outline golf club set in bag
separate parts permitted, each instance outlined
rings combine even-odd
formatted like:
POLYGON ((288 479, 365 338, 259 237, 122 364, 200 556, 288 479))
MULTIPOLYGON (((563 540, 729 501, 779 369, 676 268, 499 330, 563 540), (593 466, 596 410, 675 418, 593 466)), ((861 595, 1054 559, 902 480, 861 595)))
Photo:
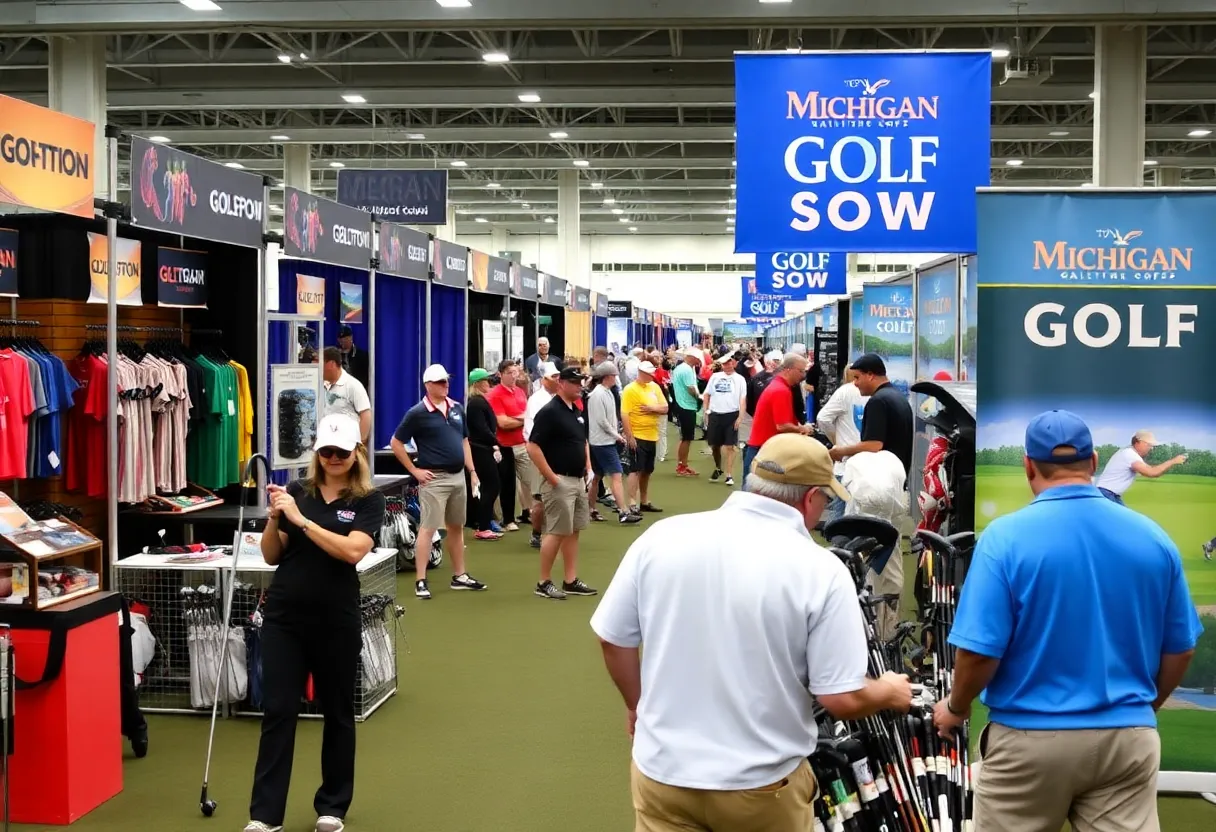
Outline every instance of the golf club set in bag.
MULTIPOLYGON (((413 571, 415 567, 415 549, 420 521, 420 507, 417 483, 411 478, 406 485, 402 496, 386 496, 386 506, 383 525, 378 535, 377 543, 379 547, 396 549, 398 554, 396 564, 398 572, 413 571)), ((443 564, 442 536, 438 533, 432 541, 429 555, 428 568, 437 568, 443 564)))
POLYGON ((967 725, 946 741, 939 736, 932 719, 934 704, 949 696, 953 670, 953 649, 946 643, 962 581, 965 557, 974 543, 974 533, 964 532, 947 539, 930 532, 917 532, 923 542, 931 591, 918 622, 902 622, 891 640, 883 641, 878 632, 876 608, 890 599, 872 595, 866 581, 871 561, 899 545, 899 530, 884 520, 855 514, 828 523, 824 530, 832 551, 848 568, 857 588, 867 635, 869 675, 876 678, 888 671, 909 674, 913 684, 913 704, 909 713, 883 712, 862 720, 836 720, 824 711, 818 716, 819 744, 810 761, 820 790, 815 802, 815 832, 971 832, 973 795, 967 725), (914 635, 919 622, 921 637, 914 635))

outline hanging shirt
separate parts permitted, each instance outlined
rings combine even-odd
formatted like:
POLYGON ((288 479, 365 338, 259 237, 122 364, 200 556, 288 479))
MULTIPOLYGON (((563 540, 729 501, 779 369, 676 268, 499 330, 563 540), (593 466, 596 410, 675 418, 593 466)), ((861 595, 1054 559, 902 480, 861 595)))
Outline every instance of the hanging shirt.
POLYGON ((238 468, 243 472, 244 466, 252 454, 252 439, 254 428, 254 407, 249 382, 249 376, 246 367, 234 361, 230 361, 229 366, 236 372, 238 401, 238 468))
POLYGON ((31 386, 29 368, 24 357, 10 349, 0 350, 0 449, 0 479, 20 479, 26 477, 26 454, 28 442, 28 422, 35 409, 35 403, 31 386))
POLYGON ((74 359, 68 368, 77 385, 73 393, 73 404, 69 411, 66 450, 66 474, 67 486, 70 491, 82 492, 91 497, 104 497, 107 489, 107 433, 106 429, 108 368, 105 362, 97 356, 87 355, 74 359))

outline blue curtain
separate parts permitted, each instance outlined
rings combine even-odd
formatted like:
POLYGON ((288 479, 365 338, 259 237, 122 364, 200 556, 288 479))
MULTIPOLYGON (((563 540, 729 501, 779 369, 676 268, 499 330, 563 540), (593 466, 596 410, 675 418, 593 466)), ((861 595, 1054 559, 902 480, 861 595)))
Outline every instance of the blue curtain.
POLYGON ((351 323, 354 344, 360 349, 367 349, 368 324, 374 311, 369 309, 368 271, 299 260, 283 259, 279 261, 279 312, 292 313, 296 311, 296 281, 298 273, 324 279, 326 287, 325 324, 325 343, 318 346, 336 346, 338 327, 341 323, 340 283, 357 284, 363 289, 363 324, 351 323))
POLYGON ((387 447, 398 424, 407 410, 423 397, 421 377, 424 368, 426 348, 426 281, 377 274, 375 324, 376 345, 373 357, 375 362, 376 398, 373 411, 374 421, 373 440, 377 449, 387 447))
POLYGON ((465 328, 465 291, 461 289, 432 284, 431 295, 431 307, 429 311, 429 327, 431 343, 431 361, 442 365, 452 376, 450 395, 454 400, 463 401, 467 374, 466 364, 467 338, 465 328))
POLYGON ((607 318, 595 316, 593 319, 593 338, 594 346, 606 346, 608 342, 607 325, 607 318))

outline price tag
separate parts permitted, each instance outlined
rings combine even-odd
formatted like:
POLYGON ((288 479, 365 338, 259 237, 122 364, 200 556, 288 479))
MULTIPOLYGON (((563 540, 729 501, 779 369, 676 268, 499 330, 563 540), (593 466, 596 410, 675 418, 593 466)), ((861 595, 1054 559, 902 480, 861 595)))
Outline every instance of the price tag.
POLYGON ((235 404, 232 400, 228 400, 227 404, 228 414, 230 416, 235 416, 236 414, 235 404))
POLYGON ((60 459, 57 453, 53 450, 47 454, 47 459, 50 464, 52 468, 58 468, 60 465, 60 459))

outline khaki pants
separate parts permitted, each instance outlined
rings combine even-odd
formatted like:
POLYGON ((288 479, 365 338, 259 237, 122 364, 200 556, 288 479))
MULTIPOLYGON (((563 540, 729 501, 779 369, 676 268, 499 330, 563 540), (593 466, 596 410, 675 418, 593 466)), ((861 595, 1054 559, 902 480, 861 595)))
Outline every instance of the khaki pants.
POLYGON ((515 446, 510 449, 513 455, 515 473, 518 480, 526 488, 527 504, 531 503, 533 498, 539 492, 540 476, 528 453, 526 444, 515 446))
POLYGON ((543 508, 543 531, 544 535, 569 536, 584 529, 589 523, 589 502, 586 484, 582 478, 559 476, 559 484, 554 486, 544 479, 540 488, 541 500, 543 508))
POLYGON ((991 722, 981 736, 981 769, 976 781, 975 832, 1058 832, 1067 819, 1075 832, 1159 832, 1156 783, 1160 760, 1160 737, 1154 728, 1053 731, 1021 731, 991 722))
POLYGON ((808 832, 812 827, 814 818, 812 805, 817 792, 815 780, 808 763, 804 760, 788 777, 769 786, 749 790, 713 791, 668 786, 648 778, 633 765, 631 769, 631 788, 636 820, 635 832, 808 832))
POLYGON ((441 529, 451 526, 456 527, 465 525, 467 513, 467 490, 464 473, 449 473, 436 471, 433 480, 419 487, 420 517, 420 526, 431 529, 441 529))

